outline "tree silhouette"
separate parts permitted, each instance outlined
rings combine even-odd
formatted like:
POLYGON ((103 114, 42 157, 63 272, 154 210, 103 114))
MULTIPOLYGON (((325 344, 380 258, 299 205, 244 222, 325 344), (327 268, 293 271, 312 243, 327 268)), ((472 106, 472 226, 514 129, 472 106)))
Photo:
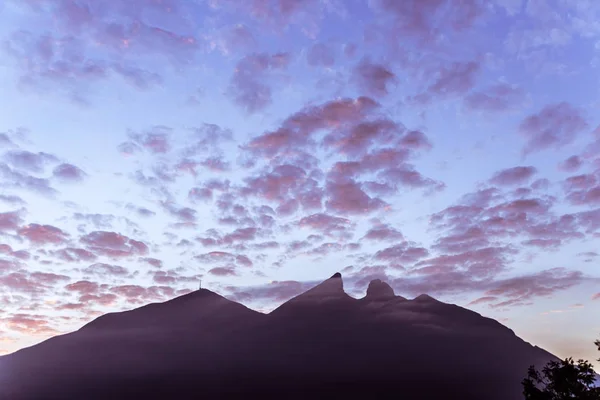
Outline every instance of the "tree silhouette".
MULTIPOLYGON (((541 374, 534 366, 530 366, 528 370, 528 376, 522 382, 524 395, 526 400, 565 400, 569 399, 586 400, 600 400, 600 388, 594 385, 596 376, 592 364, 584 360, 578 360, 576 363, 572 358, 568 358, 560 361, 551 361, 542 369, 541 374)), ((594 342, 600 352, 600 339, 594 342)))

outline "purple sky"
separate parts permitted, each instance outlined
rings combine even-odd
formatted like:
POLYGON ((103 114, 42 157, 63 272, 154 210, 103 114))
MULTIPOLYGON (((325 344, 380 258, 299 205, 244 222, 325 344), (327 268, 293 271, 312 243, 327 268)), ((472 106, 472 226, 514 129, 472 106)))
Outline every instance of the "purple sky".
POLYGON ((362 296, 370 279, 382 278, 400 295, 411 298, 423 292, 500 320, 523 338, 559 355, 597 359, 592 341, 600 335, 600 78, 600 3, 593 0, 244 0, 8 0, 0 4, 0 314, 0 353, 8 353, 61 332, 73 331, 102 313, 127 309, 187 293, 199 284, 258 310, 268 310, 340 270, 348 294, 362 296))

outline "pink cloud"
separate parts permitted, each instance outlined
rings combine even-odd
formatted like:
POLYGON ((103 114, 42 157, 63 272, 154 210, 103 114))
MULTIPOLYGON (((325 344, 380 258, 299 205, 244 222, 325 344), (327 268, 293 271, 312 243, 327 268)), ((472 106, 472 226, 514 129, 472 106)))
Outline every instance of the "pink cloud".
POLYGON ((230 171, 231 167, 228 161, 221 157, 209 157, 199 163, 202 166, 211 171, 216 172, 223 172, 230 171))
POLYGON ((34 273, 14 272, 0 277, 0 284, 4 287, 9 288, 10 290, 34 295, 35 294, 42 294, 52 289, 54 285, 62 281, 67 281, 71 279, 68 276, 51 273, 33 272, 34 273))
POLYGON ((386 261, 401 264, 412 264, 425 257, 429 254, 428 250, 422 247, 417 247, 407 242, 402 242, 402 243, 380 250, 375 253, 374 258, 379 261, 386 261))
POLYGON ((549 296, 558 291, 567 289, 582 282, 584 278, 582 273, 578 271, 572 271, 562 268, 556 268, 529 275, 507 279, 495 284, 493 288, 484 293, 489 296, 503 296, 512 298, 514 300, 527 300, 533 297, 545 296, 549 296))
POLYGON ((169 152, 171 148, 170 139, 172 129, 165 126, 153 126, 150 130, 140 133, 130 132, 129 136, 132 142, 127 142, 120 146, 124 146, 120 151, 135 152, 135 148, 143 148, 153 154, 164 154, 169 152), (132 143, 133 146, 129 144, 127 143, 132 143))
POLYGON ((111 293, 124 298, 130 303, 135 304, 142 304, 151 301, 164 301, 166 296, 173 297, 175 292, 174 288, 167 286, 152 286, 147 288, 137 285, 120 285, 112 287, 109 289, 111 293))
POLYGON ((401 232, 394 228, 388 225, 384 224, 379 224, 369 229, 362 239, 375 240, 384 240, 401 241, 405 239, 401 232))
POLYGON ((154 57, 158 56, 180 66, 190 63, 199 47, 196 39, 192 34, 196 26, 187 18, 193 6, 186 2, 172 0, 159 2, 143 0, 135 0, 126 4, 109 2, 88 4, 69 0, 42 0, 29 3, 34 18, 42 17, 53 22, 55 36, 17 33, 9 43, 11 54, 23 64, 21 81, 34 86, 50 83, 61 84, 77 92, 75 97, 80 96, 81 86, 107 78, 112 74, 121 75, 134 86, 144 88, 158 78, 154 63, 147 62, 140 67, 123 63, 128 54, 142 54, 154 57), (162 15, 162 27, 153 26, 147 20, 148 13, 158 13, 162 15), (97 43, 96 50, 92 55, 85 43, 97 43), (113 19, 113 15, 119 15, 119 21, 113 19), (98 59, 107 60, 102 63, 98 59))
POLYGON ((320 129, 344 127, 358 121, 380 106, 377 102, 367 97, 359 97, 355 99, 344 98, 328 102, 315 106, 309 106, 292 115, 285 120, 280 128, 274 131, 265 133, 252 139, 245 147, 255 155, 262 155, 270 158, 278 154, 293 152, 299 148, 315 144, 312 135, 320 129))
POLYGON ((19 235, 24 237, 34 244, 62 244, 67 242, 69 237, 67 233, 56 227, 48 225, 30 224, 22 227, 18 230, 19 235))
POLYGON ((558 149, 572 142, 578 134, 588 128, 588 124, 585 118, 581 115, 580 111, 568 103, 563 102, 548 105, 541 109, 538 113, 530 115, 523 120, 519 127, 520 133, 526 140, 526 144, 523 150, 525 154, 552 148, 558 149))
POLYGON ((477 77, 481 69, 481 63, 474 61, 468 62, 452 62, 448 64, 444 64, 438 67, 433 81, 428 87, 426 91, 409 99, 418 104, 426 104, 435 99, 442 99, 455 96, 462 95, 468 92, 475 86, 477 77))
POLYGON ((355 224, 349 219, 337 217, 322 213, 317 213, 301 218, 297 224, 301 227, 308 227, 329 236, 345 236, 352 233, 355 224))
POLYGON ((87 250, 80 248, 76 248, 68 247, 56 251, 52 254, 61 260, 69 262, 73 262, 92 261, 96 260, 97 256, 93 253, 87 250))
POLYGON ((465 93, 473 87, 476 76, 481 66, 475 62, 469 62, 463 63, 457 62, 451 64, 447 67, 441 69, 438 79, 430 86, 429 91, 439 95, 460 94, 465 93))
POLYGON ((389 92, 391 84, 392 86, 397 80, 396 75, 387 67, 381 64, 373 63, 366 59, 363 59, 356 67, 353 72, 353 76, 359 88, 365 91, 366 93, 376 97, 385 97, 389 92))
POLYGON ((573 205, 589 205, 591 206, 600 204, 600 183, 594 174, 583 174, 569 177, 564 181, 562 185, 566 195, 566 200, 573 205))
POLYGON ((494 302, 498 300, 498 297, 492 296, 483 296, 467 304, 467 306, 471 306, 485 303, 489 303, 494 302))
POLYGON ((520 166, 502 170, 494 174, 494 176, 490 179, 490 183, 503 186, 516 185, 522 184, 527 182, 537 173, 537 169, 532 166, 520 166))
POLYGON ((77 182, 81 181, 85 178, 87 174, 82 170, 74 165, 70 164, 63 163, 54 168, 53 172, 53 176, 60 179, 64 181, 77 182))
POLYGON ((279 53, 271 55, 264 53, 255 53, 246 56, 239 61, 236 67, 235 72, 231 80, 230 89, 230 93, 235 103, 250 113, 253 113, 265 109, 272 101, 272 92, 270 87, 267 82, 273 77, 273 72, 285 70, 290 62, 290 55, 286 53, 279 53))
POLYGON ((0 213, 0 231, 13 231, 18 230, 23 220, 21 216, 22 212, 20 211, 13 211, 7 212, 0 213))
POLYGON ((209 270, 208 273, 212 275, 219 276, 237 276, 237 271, 236 273, 235 267, 229 266, 231 267, 216 267, 209 270))
POLYGON ((334 212, 349 214, 366 214, 381 209, 388 204, 377 198, 372 198, 363 191, 359 184, 353 181, 338 182, 330 180, 327 184, 326 193, 328 197, 326 204, 327 209, 334 212))
POLYGON ((213 191, 211 189, 204 187, 205 188, 199 187, 195 187, 197 188, 192 188, 188 193, 188 199, 189 199, 194 202, 198 201, 202 201, 211 200, 213 195, 213 191))
POLYGON ((400 2, 393 0, 377 0, 370 3, 378 12, 387 18, 391 19, 390 25, 395 36, 414 38, 422 43, 431 43, 442 28, 441 23, 445 29, 460 31, 471 27, 476 19, 482 14, 483 9, 476 0, 469 0, 456 3, 451 1, 441 0, 430 0, 426 1, 410 0, 400 2), (441 16, 446 17, 441 20, 441 16))
POLYGON ((115 232, 101 231, 95 231, 81 237, 81 242, 87 246, 89 250, 97 254, 112 257, 125 257, 137 255, 144 255, 148 254, 149 250, 146 244, 115 232))
POLYGON ((579 190, 568 193, 567 199, 571 204, 576 205, 600 205, 600 185, 599 185, 588 190, 579 190))
POLYGON ((237 14, 240 10, 246 15, 251 17, 264 28, 269 27, 279 33, 292 26, 297 26, 301 27, 304 34, 312 37, 317 29, 316 20, 322 13, 319 2, 314 0, 250 0, 241 4, 233 0, 215 0, 210 3, 213 8, 217 8, 223 11, 233 12, 237 14))
POLYGON ((399 134, 403 132, 403 127, 388 119, 380 119, 378 120, 361 122, 353 126, 347 130, 334 130, 323 139, 323 144, 334 149, 338 152, 353 157, 365 154, 374 144, 383 145, 387 145, 392 144, 399 134))
POLYGON ((144 258, 139 258, 139 261, 144 262, 151 265, 152 266, 157 268, 161 268, 163 267, 163 263, 161 260, 154 258, 146 257, 142 257, 144 258))
POLYGON ((388 182, 392 185, 397 185, 398 183, 404 186, 412 188, 428 188, 437 191, 442 190, 446 187, 444 183, 424 176, 419 172, 415 170, 410 164, 405 164, 398 167, 393 167, 382 171, 378 174, 378 178, 382 179, 388 182))
POLYGON ((35 335, 54 335, 60 332, 48 326, 49 322, 44 316, 38 315, 32 315, 19 313, 5 318, 0 319, 0 321, 6 325, 10 330, 24 334, 35 335))
POLYGON ((98 291, 100 287, 98 284, 93 282, 82 280, 66 285, 65 288, 68 291, 73 291, 82 294, 94 293, 98 291))
POLYGON ((562 162, 559 165, 559 169, 565 172, 574 172, 578 170, 582 166, 583 162, 583 160, 578 156, 574 155, 566 159, 562 162))

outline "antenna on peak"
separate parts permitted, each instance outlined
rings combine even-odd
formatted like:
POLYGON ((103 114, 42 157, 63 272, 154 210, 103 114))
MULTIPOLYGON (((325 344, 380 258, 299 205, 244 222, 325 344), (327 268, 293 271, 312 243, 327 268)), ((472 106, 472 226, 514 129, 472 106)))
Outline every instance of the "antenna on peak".
POLYGON ((202 288, 202 281, 203 280, 199 279, 199 290, 203 289, 202 288))

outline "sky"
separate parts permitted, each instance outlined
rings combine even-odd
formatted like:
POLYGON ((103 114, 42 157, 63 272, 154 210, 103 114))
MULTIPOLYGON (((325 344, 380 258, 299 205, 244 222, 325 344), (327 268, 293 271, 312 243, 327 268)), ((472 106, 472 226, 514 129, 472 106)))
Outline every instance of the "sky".
POLYGON ((339 271, 347 293, 360 298, 371 279, 384 279, 400 295, 412 299, 423 292, 498 320, 522 338, 561 357, 598 359, 593 341, 600 337, 600 5, 592 0, 126 0, 8 0, 0 3, 0 354, 6 354, 78 328, 102 314, 166 300, 203 287, 265 313, 339 271))

